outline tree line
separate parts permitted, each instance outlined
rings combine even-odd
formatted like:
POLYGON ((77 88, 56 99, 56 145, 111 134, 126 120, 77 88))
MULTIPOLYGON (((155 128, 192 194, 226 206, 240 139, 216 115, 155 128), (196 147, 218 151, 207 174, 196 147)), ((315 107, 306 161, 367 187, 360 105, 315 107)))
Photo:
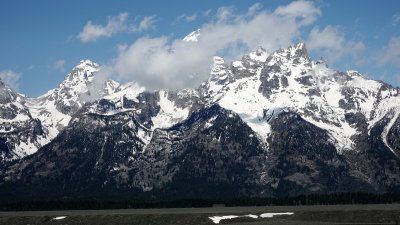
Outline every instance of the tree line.
POLYGON ((93 210, 98 209, 119 209, 142 208, 180 208, 203 207, 211 207, 216 205, 220 206, 223 205, 227 207, 242 206, 268 206, 291 205, 325 205, 348 204, 387 204, 400 203, 400 193, 388 193, 382 194, 364 193, 361 192, 357 193, 336 193, 321 195, 302 195, 294 197, 268 198, 239 198, 211 200, 212 199, 185 199, 164 201, 160 200, 129 199, 123 200, 85 199, 69 200, 19 201, 15 202, 9 201, 0 201, 0 211, 22 211, 45 210, 84 210, 89 209, 93 210))

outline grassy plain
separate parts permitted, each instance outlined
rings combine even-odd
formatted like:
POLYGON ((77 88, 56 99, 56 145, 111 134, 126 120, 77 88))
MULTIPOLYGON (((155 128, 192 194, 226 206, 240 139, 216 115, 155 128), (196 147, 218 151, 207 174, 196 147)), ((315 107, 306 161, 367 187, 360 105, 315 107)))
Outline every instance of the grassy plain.
POLYGON ((60 225, 166 225, 183 225, 214 224, 209 218, 210 216, 245 215, 249 214, 258 215, 263 213, 284 212, 293 212, 293 215, 279 216, 271 218, 261 218, 255 219, 242 217, 229 220, 221 220, 220 224, 253 225, 269 224, 286 225, 307 225, 305 224, 315 225, 319 224, 326 225, 330 224, 355 225, 391 224, 396 225, 400 224, 400 204, 381 204, 377 205, 331 205, 309 206, 277 206, 255 207, 226 207, 204 208, 185 208, 155 209, 132 209, 110 210, 81 210, 59 211, 36 211, 14 212, 0 212, 0 225, 33 225, 46 224, 51 225, 55 224, 60 225), (55 217, 66 216, 64 219, 54 220, 55 217))

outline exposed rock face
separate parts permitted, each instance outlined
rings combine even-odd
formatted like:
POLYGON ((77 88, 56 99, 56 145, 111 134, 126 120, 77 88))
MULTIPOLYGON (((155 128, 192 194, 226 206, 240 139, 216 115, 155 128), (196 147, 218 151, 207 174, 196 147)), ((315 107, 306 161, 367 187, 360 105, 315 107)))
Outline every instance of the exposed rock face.
POLYGON ((279 196, 289 195, 308 194, 313 192, 320 193, 341 192, 350 189, 356 189, 360 191, 371 191, 373 190, 367 182, 352 175, 352 171, 344 155, 339 154, 333 144, 327 141, 329 137, 328 133, 324 130, 304 120, 297 114, 289 112, 282 112, 276 119, 271 122, 272 135, 268 138, 268 142, 271 147, 271 151, 268 159, 270 168, 269 173, 269 182, 279 196))
MULTIPOLYGON (((90 196, 93 190, 95 194, 101 192, 101 187, 106 188, 108 185, 107 181, 118 181, 118 185, 124 184, 126 176, 121 172, 129 162, 134 161, 137 153, 142 151, 144 144, 139 137, 141 135, 146 135, 146 128, 143 127, 136 121, 132 112, 128 112, 115 115, 110 117, 93 114, 87 114, 73 120, 68 127, 61 132, 51 143, 45 146, 35 154, 27 157, 23 159, 18 163, 11 165, 9 171, 3 176, 3 181, 10 183, 23 183, 25 187, 29 187, 30 192, 37 193, 37 198, 53 197, 60 194, 67 195, 77 193, 90 196), (53 189, 58 192, 46 192, 53 189), (97 129, 89 129, 94 127, 97 129), (99 192, 95 191, 99 188, 99 192)), ((20 197, 16 194, 15 198, 20 197)))
POLYGON ((147 160, 142 160, 143 164, 139 164, 142 170, 134 177, 143 190, 153 190, 167 196, 173 195, 177 198, 182 197, 196 197, 207 198, 228 197, 234 195, 255 195, 257 191, 257 186, 260 182, 260 175, 263 170, 263 162, 265 158, 265 153, 254 133, 235 113, 226 110, 217 105, 213 105, 195 112, 185 121, 166 130, 158 130, 153 136, 152 142, 147 146, 143 156, 147 160))
POLYGON ((0 80, 0 163, 4 160, 11 158, 19 158, 34 153, 41 144, 42 139, 46 137, 40 120, 33 118, 27 106, 25 105, 27 100, 26 97, 15 92, 7 86, 0 80))
MULTIPOLYGON (((92 82, 99 65, 84 60, 69 75, 60 87, 35 100, 27 100, 21 95, 12 92, 4 86, 0 86, 1 117, 0 149, 4 158, 22 158, 11 163, 4 159, 0 172, 0 198, 79 197, 98 196, 102 195, 165 198, 204 198, 250 196, 280 196, 321 193, 363 191, 373 192, 400 191, 400 118, 400 101, 399 90, 381 82, 367 79, 355 71, 340 72, 329 69, 323 61, 312 61, 309 57, 305 45, 301 43, 269 54, 261 48, 244 56, 240 60, 227 63, 222 57, 215 57, 209 79, 195 89, 149 92, 135 83, 120 85, 112 81, 107 81, 95 100, 85 102, 83 97, 93 94, 92 82), (24 143, 27 139, 37 148, 20 155, 15 154, 19 141, 24 143), (61 191, 51 194, 46 193, 55 188, 61 191), (13 135, 5 129, 14 130, 13 135)), ((195 33, 196 41, 200 34, 195 33)))
POLYGON ((1 82, 0 85, 0 102, 1 106, 0 113, 0 135, 5 141, 3 145, 8 147, 0 149, 0 152, 7 152, 7 154, 0 153, 5 160, 21 158, 34 153, 41 147, 48 143, 57 136, 62 129, 68 125, 71 118, 74 115, 81 109, 91 94, 99 96, 109 95, 114 92, 119 84, 114 81, 110 80, 105 81, 104 84, 98 85, 97 93, 90 93, 94 75, 99 69, 99 65, 88 60, 82 60, 66 77, 64 81, 56 88, 49 91, 45 94, 35 99, 29 98, 15 92, 1 82))

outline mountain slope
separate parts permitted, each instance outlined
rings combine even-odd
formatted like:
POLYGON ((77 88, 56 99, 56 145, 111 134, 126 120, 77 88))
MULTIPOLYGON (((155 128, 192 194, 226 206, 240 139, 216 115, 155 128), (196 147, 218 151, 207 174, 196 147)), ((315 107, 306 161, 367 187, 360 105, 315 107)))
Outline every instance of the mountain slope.
MULTIPOLYGON (((2 147, 1 152, 8 152, 1 155, 5 159, 17 159, 32 154, 56 137, 62 129, 68 125, 72 117, 85 103, 85 95, 90 95, 90 91, 94 75, 100 69, 99 65, 88 60, 82 60, 66 77, 64 81, 56 88, 37 98, 28 98, 14 92, 8 87, 1 83, 0 87, 2 100, 2 106, 3 116, 2 125, 4 129, 0 136, 2 139, 2 147)), ((102 96, 109 95, 117 90, 119 84, 111 80, 107 80, 96 95, 102 96)))
POLYGON ((205 198, 245 196, 285 196, 290 195, 361 191, 374 192, 400 191, 400 148, 399 89, 378 81, 371 80, 354 71, 342 72, 328 68, 325 62, 312 60, 308 55, 305 44, 301 43, 270 53, 261 48, 244 56, 239 60, 228 63, 222 58, 216 56, 208 79, 196 89, 190 90, 149 92, 135 83, 114 86, 92 102, 79 102, 78 97, 89 90, 88 86, 93 79, 80 69, 71 73, 81 77, 75 85, 83 88, 65 88, 61 86, 28 106, 52 104, 67 120, 53 120, 56 114, 39 117, 43 121, 51 121, 43 128, 60 125, 59 134, 48 144, 32 155, 9 164, 0 171, 0 192, 18 197, 21 191, 26 193, 25 198, 33 197, 29 192, 46 198, 46 190, 56 187, 63 191, 48 198, 101 196, 105 193, 121 196, 152 197, 160 198, 199 197, 205 198), (12 192, 17 186, 20 192, 12 192))
POLYGON ((27 106, 25 105, 27 100, 25 96, 17 93, 7 86, 0 80, 0 155, 0 163, 4 159, 22 157, 33 153, 41 146, 43 141, 46 137, 40 120, 33 118, 27 106))
MULTIPOLYGON (((85 98, 81 97, 85 94, 88 94, 91 85, 93 81, 94 73, 99 71, 99 65, 88 60, 82 60, 78 65, 74 67, 70 73, 66 77, 64 81, 58 87, 35 99, 31 99, 28 105, 33 116, 41 120, 48 133, 50 140, 58 135, 59 131, 68 125, 72 115, 73 115, 85 104, 85 98)), ((98 90, 101 95, 107 95, 113 93, 120 84, 110 80, 105 83, 105 86, 98 90)))

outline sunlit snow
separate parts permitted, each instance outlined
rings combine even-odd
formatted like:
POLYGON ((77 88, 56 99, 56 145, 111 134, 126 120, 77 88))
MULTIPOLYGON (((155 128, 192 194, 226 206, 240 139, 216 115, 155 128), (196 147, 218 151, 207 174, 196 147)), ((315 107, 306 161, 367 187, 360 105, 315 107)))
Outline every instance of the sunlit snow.
POLYGON ((61 220, 66 218, 68 216, 57 216, 59 217, 55 217, 51 220, 61 220))
POLYGON ((239 215, 241 216, 235 215, 217 216, 213 216, 208 218, 211 220, 216 224, 219 224, 222 220, 226 220, 238 218, 243 217, 247 217, 255 219, 260 218, 271 218, 275 216, 286 215, 292 215, 295 213, 291 212, 285 212, 283 213, 265 213, 258 215, 249 214, 247 215, 239 215))

